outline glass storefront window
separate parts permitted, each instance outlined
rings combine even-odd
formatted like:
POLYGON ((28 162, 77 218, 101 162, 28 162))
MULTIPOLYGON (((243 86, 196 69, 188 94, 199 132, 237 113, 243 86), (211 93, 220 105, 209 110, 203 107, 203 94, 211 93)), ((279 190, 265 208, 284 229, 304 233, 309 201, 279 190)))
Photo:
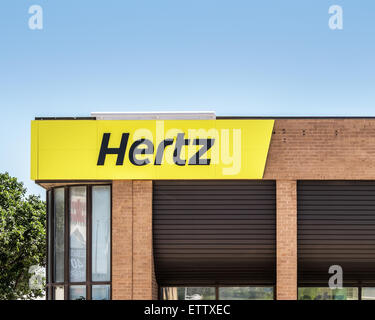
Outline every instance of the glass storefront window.
POLYGON ((110 186, 96 186, 92 188, 92 281, 110 281, 110 219, 111 203, 110 186))
POLYGON ((92 288, 92 300, 109 300, 110 298, 110 286, 108 285, 93 285, 92 288))
POLYGON ((86 206, 86 187, 71 187, 70 190, 70 280, 73 282, 85 282, 86 280, 86 206))
POLYGON ((54 300, 64 300, 64 286, 56 286, 58 287, 54 287, 54 300))
POLYGON ((350 287, 339 289, 334 289, 319 287, 299 287, 298 290, 298 300, 358 300, 358 288, 356 287, 348 288, 350 287))
POLYGON ((47 191, 47 242, 48 246, 47 263, 47 299, 62 300, 67 297, 74 300, 84 300, 88 299, 99 300, 111 300, 111 185, 94 185, 72 186, 57 186, 47 191), (89 198, 91 203, 86 203, 89 198))
POLYGON ((54 282, 64 282, 64 224, 65 220, 64 218, 65 208, 64 210, 65 205, 64 188, 59 188, 54 190, 54 282))
POLYGON ((166 287, 162 289, 162 298, 165 300, 215 300, 215 287, 166 287))
POLYGON ((219 300, 273 300, 274 296, 273 289, 272 287, 219 287, 219 300))
POLYGON ((75 286, 70 286, 70 300, 86 300, 86 286, 82 285, 73 285, 75 286))
POLYGON ((178 298, 178 300, 214 300, 215 298, 215 288, 209 287, 186 287, 184 288, 178 288, 177 292, 178 298))
POLYGON ((362 288, 362 292, 361 299, 364 300, 375 300, 375 287, 364 287, 362 288))
POLYGON ((232 287, 163 287, 161 291, 162 297, 160 297, 164 300, 236 300, 274 300, 274 291, 273 287, 234 286, 232 287))

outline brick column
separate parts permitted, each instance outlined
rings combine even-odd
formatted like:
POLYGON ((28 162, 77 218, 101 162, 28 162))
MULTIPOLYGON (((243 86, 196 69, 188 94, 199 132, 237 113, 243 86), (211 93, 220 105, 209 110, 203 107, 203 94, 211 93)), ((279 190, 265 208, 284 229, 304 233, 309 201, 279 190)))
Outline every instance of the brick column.
POLYGON ((155 279, 154 268, 152 238, 152 181, 145 181, 117 180, 112 183, 112 299, 116 300, 158 299, 158 286, 155 279))
POLYGON ((297 200, 296 181, 277 180, 276 184, 277 204, 276 222, 277 260, 277 279, 276 290, 277 300, 297 300, 297 200))
POLYGON ((155 295, 155 288, 152 287, 157 283, 153 279, 154 270, 153 269, 152 230, 152 181, 140 181, 133 181, 133 263, 134 270, 133 273, 133 299, 150 299, 157 298, 157 289, 156 292, 156 298, 155 295))
POLYGON ((133 215, 133 185, 131 180, 123 180, 119 181, 113 181, 112 186, 112 299, 117 300, 129 300, 133 299, 133 215))

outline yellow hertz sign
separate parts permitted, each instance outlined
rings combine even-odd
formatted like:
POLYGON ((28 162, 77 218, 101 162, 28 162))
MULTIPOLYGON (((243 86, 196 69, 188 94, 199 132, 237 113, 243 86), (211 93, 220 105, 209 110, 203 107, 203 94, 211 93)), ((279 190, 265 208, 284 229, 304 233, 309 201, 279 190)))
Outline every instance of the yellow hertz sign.
POLYGON ((273 120, 168 120, 164 121, 148 120, 38 120, 31 123, 31 179, 36 180, 73 180, 160 179, 262 179, 274 122, 273 120))

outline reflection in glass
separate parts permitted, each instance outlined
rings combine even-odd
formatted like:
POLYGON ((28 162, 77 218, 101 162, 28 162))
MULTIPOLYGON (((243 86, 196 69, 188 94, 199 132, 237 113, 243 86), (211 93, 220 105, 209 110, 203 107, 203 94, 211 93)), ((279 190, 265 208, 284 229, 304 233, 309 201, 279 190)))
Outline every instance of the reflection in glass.
POLYGON ((163 287, 162 290, 162 298, 165 300, 215 300, 215 287, 163 287))
POLYGON ((48 300, 62 300, 66 297, 73 299, 80 299, 109 300, 111 296, 111 202, 111 186, 105 185, 95 186, 77 186, 57 187, 47 191, 47 214, 48 238, 47 269, 48 285, 46 289, 48 300), (90 235, 90 244, 86 243, 90 235), (87 198, 92 199, 88 205, 87 198), (89 262, 85 261, 91 255, 89 262), (91 294, 86 296, 86 290, 91 294))
POLYGON ((334 289, 319 287, 302 287, 298 289, 298 299, 301 300, 358 300, 358 288, 355 287, 351 288, 334 289))
POLYGON ((273 300, 274 296, 273 289, 272 287, 219 287, 219 300, 273 300))
POLYGON ((65 205, 64 198, 64 188, 59 188, 54 190, 54 251, 54 282, 64 282, 64 219, 64 209, 65 205))
POLYGON ((92 288, 92 300, 109 300, 110 298, 110 286, 108 285, 93 285, 92 288))
POLYGON ((86 281, 86 187, 71 187, 70 190, 70 280, 73 282, 82 282, 86 281))
POLYGON ((373 287, 363 287, 362 290, 362 297, 361 295, 362 300, 375 300, 375 288, 373 287))
POLYGON ((54 300, 64 300, 64 286, 56 286, 58 287, 54 287, 54 300))
POLYGON ((110 281, 110 213, 111 205, 110 186, 96 186, 92 188, 92 277, 93 281, 110 281))
POLYGON ((73 285, 75 286, 70 286, 70 300, 86 300, 86 286, 82 285, 73 285))

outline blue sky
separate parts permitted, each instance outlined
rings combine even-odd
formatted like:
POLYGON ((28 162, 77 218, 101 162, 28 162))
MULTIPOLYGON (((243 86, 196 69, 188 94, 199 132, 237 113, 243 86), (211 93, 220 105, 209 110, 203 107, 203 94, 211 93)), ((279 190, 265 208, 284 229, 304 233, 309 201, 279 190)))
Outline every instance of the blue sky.
POLYGON ((111 0, 107 1, 45 0, 2 0, 0 23, 0 106, 1 110, 0 143, 0 172, 6 171, 24 181, 30 192, 43 194, 43 190, 29 179, 30 120, 37 116, 88 116, 91 111, 178 111, 214 110, 219 115, 254 115, 277 116, 300 115, 375 116, 374 102, 375 98, 375 1, 313 0, 258 1, 220 0, 111 0), (331 30, 328 26, 328 8, 332 5, 342 5, 344 26, 343 30, 331 30), (43 8, 43 30, 30 30, 28 26, 28 8, 36 3, 43 8))

